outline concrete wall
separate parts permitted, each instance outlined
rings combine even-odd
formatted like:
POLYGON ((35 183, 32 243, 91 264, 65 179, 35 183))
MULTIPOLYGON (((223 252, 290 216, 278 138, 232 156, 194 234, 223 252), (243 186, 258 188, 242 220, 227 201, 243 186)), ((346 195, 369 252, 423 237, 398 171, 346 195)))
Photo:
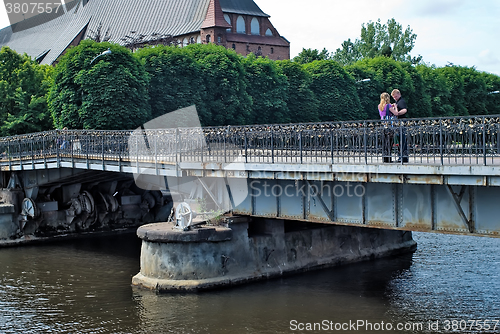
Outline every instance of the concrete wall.
MULTIPOLYGON (((307 224, 308 228, 291 231, 284 226, 290 222, 269 219, 254 222, 238 221, 228 224, 233 234, 230 239, 215 241, 215 236, 209 242, 207 237, 182 240, 182 236, 169 240, 165 235, 182 233, 165 224, 153 224, 142 226, 137 233, 143 240, 141 255, 141 271, 133 279, 133 285, 159 290, 200 290, 242 283, 265 278, 280 276, 285 274, 366 260, 415 250, 416 244, 412 238, 411 232, 346 226, 329 226, 317 224, 307 224), (160 238, 161 232, 154 236, 147 231, 154 228, 158 231, 163 230, 164 236, 160 238)), ((214 236, 221 232, 214 229, 210 234, 214 236)))

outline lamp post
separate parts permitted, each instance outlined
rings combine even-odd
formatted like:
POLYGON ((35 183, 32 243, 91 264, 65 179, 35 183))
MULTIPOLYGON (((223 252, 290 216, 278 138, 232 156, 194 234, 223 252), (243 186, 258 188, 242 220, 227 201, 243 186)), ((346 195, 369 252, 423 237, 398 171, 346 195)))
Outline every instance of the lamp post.
POLYGON ((100 54, 93 58, 90 64, 92 64, 95 60, 101 56, 108 55, 112 53, 112 52, 108 47, 108 49, 100 54))

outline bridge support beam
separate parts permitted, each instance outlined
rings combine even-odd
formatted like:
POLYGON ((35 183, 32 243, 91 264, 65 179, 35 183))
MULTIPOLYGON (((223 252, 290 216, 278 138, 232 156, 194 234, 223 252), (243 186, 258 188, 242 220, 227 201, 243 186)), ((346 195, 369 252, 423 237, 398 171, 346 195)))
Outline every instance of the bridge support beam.
POLYGON ((487 236, 500 236, 499 211, 495 201, 500 195, 500 187, 465 184, 419 184, 405 183, 403 177, 399 183, 391 182, 375 182, 324 180, 302 178, 294 179, 248 179, 249 196, 233 209, 234 214, 290 220, 296 220, 332 224, 384 228, 388 229, 463 234, 471 234, 487 236))

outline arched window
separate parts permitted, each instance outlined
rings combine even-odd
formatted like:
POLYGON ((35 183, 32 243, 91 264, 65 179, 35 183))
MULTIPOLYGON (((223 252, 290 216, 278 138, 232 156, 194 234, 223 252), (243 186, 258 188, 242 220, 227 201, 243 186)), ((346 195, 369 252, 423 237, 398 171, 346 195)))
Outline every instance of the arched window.
POLYGON ((200 44, 202 43, 201 37, 199 34, 197 37, 197 43, 200 44))
POLYGON ((236 46, 233 42, 232 47, 234 49, 236 49, 236 46))
POLYGON ((273 34, 270 28, 269 27, 266 31, 265 35, 268 36, 273 36, 273 34))
POLYGON ((189 39, 185 38, 184 37, 182 45, 183 47, 188 45, 188 40, 189 39))
POLYGON ((210 43, 211 41, 211 36, 210 35, 206 35, 206 43, 210 43))
MULTIPOLYGON (((232 25, 230 16, 228 14, 224 14, 224 17, 227 23, 230 23, 228 24, 232 25)), ((225 31, 230 32, 232 31, 232 28, 229 28, 225 31)))
POLYGON ((271 54, 274 54, 274 49, 275 48, 271 47, 271 54))
POLYGON ((194 37, 191 37, 190 40, 191 41, 188 43, 193 44, 195 43, 194 37))
POLYGON ((236 24, 236 29, 237 33, 246 33, 245 21, 243 17, 242 16, 238 16, 236 24))
POLYGON ((260 35, 260 29, 259 22, 257 18, 253 18, 251 21, 251 34, 254 35, 260 35))

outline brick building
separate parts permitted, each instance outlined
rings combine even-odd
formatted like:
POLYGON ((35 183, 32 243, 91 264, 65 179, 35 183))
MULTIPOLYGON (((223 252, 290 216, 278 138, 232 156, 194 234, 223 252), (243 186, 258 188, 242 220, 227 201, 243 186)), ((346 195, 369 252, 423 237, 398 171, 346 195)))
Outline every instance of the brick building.
POLYGON ((269 16, 261 10, 253 0, 75 0, 66 2, 60 14, 46 13, 35 16, 0 30, 0 46, 8 46, 20 53, 26 53, 44 64, 54 64, 68 47, 79 44, 81 40, 88 38, 106 40, 133 48, 148 44, 175 43, 182 47, 191 43, 214 43, 230 48, 243 55, 251 53, 277 60, 290 58, 290 43, 280 35, 270 21, 269 16))

